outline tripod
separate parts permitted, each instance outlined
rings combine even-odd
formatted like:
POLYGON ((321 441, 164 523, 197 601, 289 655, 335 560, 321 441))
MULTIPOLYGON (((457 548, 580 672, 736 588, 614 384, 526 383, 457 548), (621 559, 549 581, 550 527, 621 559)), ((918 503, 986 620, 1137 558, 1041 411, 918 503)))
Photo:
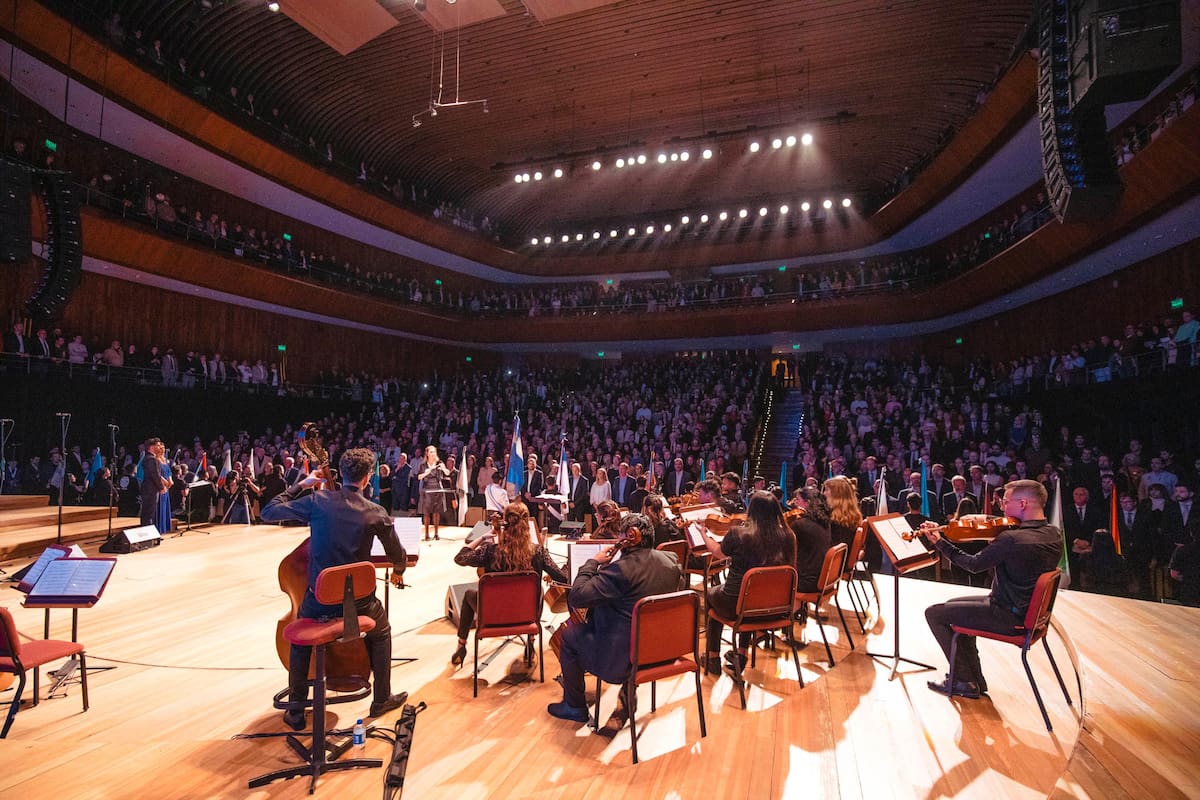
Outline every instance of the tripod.
POLYGON ((107 533, 105 542, 106 544, 112 540, 113 535, 112 531, 113 509, 116 499, 116 478, 112 470, 116 464, 116 444, 115 437, 120 428, 111 422, 108 426, 110 435, 111 451, 111 459, 110 464, 114 465, 110 470, 110 487, 108 507, 108 514, 107 533))

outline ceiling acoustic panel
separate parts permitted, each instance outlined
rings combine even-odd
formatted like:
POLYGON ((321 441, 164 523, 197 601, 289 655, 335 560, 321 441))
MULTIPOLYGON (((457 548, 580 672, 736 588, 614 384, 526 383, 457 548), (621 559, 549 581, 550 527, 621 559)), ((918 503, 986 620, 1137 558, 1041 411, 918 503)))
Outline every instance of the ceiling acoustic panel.
POLYGON ((445 0, 427 0, 424 11, 414 12, 437 32, 448 32, 504 16, 507 12, 497 0, 458 0, 452 3, 445 0))
POLYGON ((328 0, 279 0, 279 10, 343 56, 347 55, 398 24, 397 20, 375 0, 339 0, 335 3, 328 0))

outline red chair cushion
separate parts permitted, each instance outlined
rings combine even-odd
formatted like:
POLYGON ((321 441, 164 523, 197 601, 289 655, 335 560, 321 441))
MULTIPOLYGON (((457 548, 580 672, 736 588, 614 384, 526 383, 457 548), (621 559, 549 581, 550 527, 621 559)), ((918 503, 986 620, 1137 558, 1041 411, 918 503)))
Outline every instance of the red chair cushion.
POLYGON ((505 625, 501 625, 489 626, 477 629, 476 638, 487 638, 529 635, 538 633, 540 626, 536 623, 525 623, 527 624, 505 625))
MULTIPOLYGON (((308 618, 299 618, 288 624, 283 631, 284 638, 291 644, 301 646, 318 646, 332 643, 343 635, 343 620, 341 617, 325 621, 308 618)), ((358 616, 358 623, 361 631, 365 633, 374 629, 376 623, 370 617, 358 616)))
POLYGON ((671 662, 642 667, 637 671, 637 684, 641 684, 664 679, 677 675, 700 671, 698 665, 690 659, 679 658, 671 662))
MULTIPOLYGON (((57 640, 35 640, 22 643, 20 651, 20 661, 26 669, 31 669, 47 663, 72 656, 84 652, 85 648, 83 644, 57 640)), ((16 673, 14 660, 10 657, 0 657, 0 672, 16 673)))
POLYGON ((960 626, 952 626, 952 630, 956 633, 981 638, 1008 643, 1018 646, 1023 646, 1025 642, 1025 632, 1010 634, 1002 634, 990 631, 986 631, 968 628, 960 626))

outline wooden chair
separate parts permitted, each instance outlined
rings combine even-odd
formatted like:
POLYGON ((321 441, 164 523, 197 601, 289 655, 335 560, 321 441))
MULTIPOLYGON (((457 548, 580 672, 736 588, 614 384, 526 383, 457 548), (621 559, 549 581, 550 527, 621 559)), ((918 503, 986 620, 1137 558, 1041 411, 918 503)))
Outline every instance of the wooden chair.
POLYGON ((1023 624, 1015 627, 1012 633, 1008 634, 979 630, 952 624, 953 635, 949 657, 950 669, 948 685, 953 687, 955 679, 954 672, 959 635, 967 635, 1011 644, 1021 648, 1021 657, 1024 668, 1048 731, 1052 731, 1052 726, 1037 685, 1027 660, 1028 651, 1033 644, 1041 640, 1068 706, 1073 706, 1072 701, 1045 637, 1050 621, 1058 590, 1061 570, 1056 569, 1042 574, 1038 579, 1023 624))
MULTIPOLYGON (((827 551, 818 580, 818 590, 810 593, 797 593, 794 598, 797 605, 796 620, 802 622, 807 621, 807 604, 812 604, 822 638, 824 642, 830 667, 835 666, 835 661, 821 620, 820 611, 821 604, 837 595, 839 583, 843 577, 848 549, 846 543, 840 543, 833 546, 827 551)), ((844 631, 851 649, 855 649, 842 609, 835 604, 844 631)))
POLYGON ((0 732, 0 740, 7 736, 19 709, 29 670, 33 670, 33 705, 38 706, 40 692, 39 677, 40 667, 53 661, 77 655, 80 660, 79 671, 81 679, 83 712, 87 711, 89 707, 85 650, 84 645, 74 642, 55 640, 33 640, 23 644, 12 616, 7 608, 0 607, 0 673, 8 673, 17 676, 17 684, 3 728, 0 732))
POLYGON ((542 595, 538 573, 533 571, 488 573, 479 578, 477 618, 474 640, 473 696, 478 697, 479 641, 484 638, 523 636, 527 638, 525 651, 528 664, 532 650, 532 636, 536 633, 538 640, 539 679, 544 684, 543 631, 540 622, 540 603, 542 595))
MULTIPOLYGON (((735 647, 741 633, 753 633, 779 630, 786 635, 791 627, 795 607, 796 569, 790 565, 752 568, 744 574, 738 597, 735 614, 732 618, 723 617, 710 607, 707 613, 708 617, 721 623, 731 629, 735 647)), ((792 649, 800 687, 804 687, 797 649, 792 649)), ((746 708, 744 682, 739 674, 737 682, 742 708, 746 708)), ((756 658, 756 649, 751 649, 750 654, 752 659, 756 658)))
MULTIPOLYGON (((310 774, 309 794, 313 793, 320 775, 326 772, 383 766, 380 759, 350 759, 343 761, 331 761, 326 752, 326 648, 330 645, 360 639, 375 627, 375 621, 369 617, 357 615, 355 600, 370 596, 375 590, 376 577, 375 566, 369 562, 357 563, 332 567, 320 571, 314 586, 314 597, 322 605, 342 605, 342 617, 328 620, 299 617, 284 627, 283 636, 291 645, 306 646, 314 648, 315 677, 312 683, 313 738, 311 748, 306 748, 291 733, 287 737, 288 744, 305 760, 305 764, 268 773, 250 780, 248 788, 256 788, 281 779, 310 774)), ((277 708, 300 709, 307 707, 309 701, 281 701, 278 697, 275 704, 277 708)), ((365 688, 348 699, 360 699, 368 694, 365 688)), ((345 747, 337 747, 332 759, 344 752, 345 747)))
MULTIPOLYGON (((638 762, 635 703, 638 685, 651 683, 651 711, 656 711, 656 681, 691 672, 694 676, 701 735, 706 737, 706 730, 699 658, 699 635, 700 603, 696 592, 683 590, 678 592, 645 597, 638 601, 633 611, 630 645, 631 670, 622 688, 629 716, 633 764, 638 762)), ((595 724, 598 728, 600 716, 601 680, 597 677, 595 724)))

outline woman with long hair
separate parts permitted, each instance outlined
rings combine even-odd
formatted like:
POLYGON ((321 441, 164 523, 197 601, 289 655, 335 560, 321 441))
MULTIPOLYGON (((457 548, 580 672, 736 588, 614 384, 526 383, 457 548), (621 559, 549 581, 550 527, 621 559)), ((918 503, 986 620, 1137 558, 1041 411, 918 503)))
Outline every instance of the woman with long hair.
POLYGON ((437 446, 430 445, 425 448, 423 460, 418 467, 417 481, 419 489, 418 510, 422 515, 425 541, 429 540, 429 527, 432 520, 435 541, 440 539, 439 532, 440 519, 446 508, 446 494, 443 490, 443 480, 449 476, 449 471, 438 457, 437 446))
POLYGON ((863 518, 854 485, 844 476, 836 476, 826 480, 823 487, 823 493, 829 508, 830 528, 831 536, 833 544, 842 543, 850 545, 857 529, 863 518))
POLYGON ((598 508, 599 504, 612 499, 611 492, 611 485, 608 479, 607 470, 601 467, 595 470, 595 480, 590 489, 589 494, 589 499, 590 505, 594 508, 598 508))
POLYGON ((796 539, 797 592, 810 593, 818 590, 818 583, 825 556, 832 544, 829 508, 822 493, 815 488, 803 487, 794 492, 792 503, 794 508, 803 510, 803 514, 790 521, 790 527, 796 539))
POLYGON ((605 500, 595 506, 596 526, 592 533, 584 538, 611 540, 620 538, 620 526, 622 514, 619 506, 613 500, 605 500))
POLYGON ((483 496, 486 492, 487 488, 492 482, 492 477, 496 471, 494 459, 490 454, 484 458, 483 463, 476 472, 475 476, 477 492, 479 496, 483 496))
MULTIPOLYGON (((495 539, 490 533, 461 548, 454 560, 457 565, 480 568, 486 573, 503 572, 535 571, 548 575, 556 582, 563 584, 569 583, 568 576, 551 558, 543 546, 534 542, 530 533, 530 514, 524 503, 517 501, 509 503, 504 509, 499 537, 495 539)), ((474 623, 478 597, 478 589, 471 589, 464 593, 458 629, 458 645, 450 661, 456 667, 462 664, 466 655, 466 642, 474 623)))
MULTIPOLYGON (((705 530, 705 539, 708 550, 715 558, 728 558, 730 562, 725 582, 707 590, 707 606, 723 617, 734 616, 744 574, 752 568, 782 565, 794 566, 796 561, 796 539, 784 518, 781 504, 767 491, 754 491, 749 498, 746 522, 741 526, 732 528, 719 543, 705 530)), ((719 648, 723 625, 709 616, 706 633, 706 669, 709 674, 720 675, 719 648)), ((737 649, 727 654, 726 659, 738 679, 746 662, 751 634, 742 634, 736 644, 737 649)))

